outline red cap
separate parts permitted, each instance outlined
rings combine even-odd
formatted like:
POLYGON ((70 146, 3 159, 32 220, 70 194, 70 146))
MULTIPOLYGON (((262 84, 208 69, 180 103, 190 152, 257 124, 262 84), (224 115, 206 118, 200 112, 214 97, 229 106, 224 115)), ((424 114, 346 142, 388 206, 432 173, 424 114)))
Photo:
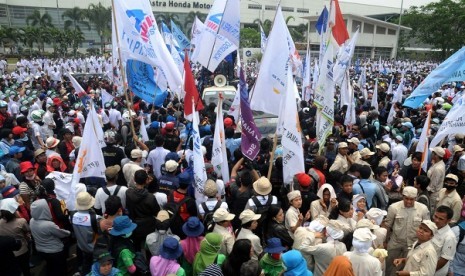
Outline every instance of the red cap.
POLYGON ((224 127, 232 127, 233 125, 233 120, 230 118, 225 118, 224 121, 224 127))
POLYGON ((62 102, 59 98, 54 98, 53 100, 53 104, 57 106, 59 106, 63 103, 62 102))
POLYGON ((311 178, 308 174, 304 173, 299 173, 298 175, 297 173, 297 178, 299 185, 303 187, 307 187, 310 186, 311 182, 311 178))
POLYGON ((15 126, 12 130, 12 133, 15 135, 20 135, 28 130, 26 129, 28 128, 24 128, 19 126, 15 126))
POLYGON ((79 118, 74 118, 74 123, 79 124, 81 123, 79 118))
POLYGON ((166 122, 165 129, 168 130, 173 130, 175 126, 174 122, 168 122, 167 124, 166 122))
POLYGON ((29 161, 25 161, 20 163, 20 172, 23 173, 27 172, 30 169, 34 169, 34 168, 31 162, 29 161))

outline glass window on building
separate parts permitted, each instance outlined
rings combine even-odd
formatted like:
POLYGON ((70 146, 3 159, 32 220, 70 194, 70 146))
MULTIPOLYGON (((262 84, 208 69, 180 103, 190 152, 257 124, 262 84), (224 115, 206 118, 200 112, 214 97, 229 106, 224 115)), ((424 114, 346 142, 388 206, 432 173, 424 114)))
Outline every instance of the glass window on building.
POLYGON ((355 33, 356 32, 358 28, 362 29, 362 23, 361 21, 353 20, 352 21, 352 33, 355 33))
POLYGON ((396 30, 394 29, 388 29, 388 35, 396 35, 396 30))
POLYGON ((311 11, 308 9, 297 8, 297 13, 308 13, 311 11))
POLYGON ((253 4, 248 4, 248 9, 250 9, 261 10, 262 8, 262 6, 261 5, 253 4))
POLYGON ((265 10, 276 10, 276 6, 274 6, 266 5, 265 8, 265 10))
POLYGON ((371 52, 372 48, 370 47, 368 47, 356 46, 354 50, 354 57, 357 58, 371 58, 371 52))
POLYGON ((387 59, 391 57, 392 48, 384 47, 376 47, 375 50, 375 55, 374 59, 377 60, 381 57, 383 59, 387 59))
POLYGON ((8 15, 7 11, 6 6, 1 7, 0 5, 0 17, 6 17, 8 16, 7 13, 8 15))
POLYGON ((289 12, 294 12, 294 8, 290 7, 282 7, 282 11, 289 12))
POLYGON ((363 33, 372 34, 374 33, 374 26, 373 24, 365 23, 364 24, 363 33))
POLYGON ((377 26, 376 27, 376 34, 385 35, 386 33, 386 29, 385 27, 377 26))

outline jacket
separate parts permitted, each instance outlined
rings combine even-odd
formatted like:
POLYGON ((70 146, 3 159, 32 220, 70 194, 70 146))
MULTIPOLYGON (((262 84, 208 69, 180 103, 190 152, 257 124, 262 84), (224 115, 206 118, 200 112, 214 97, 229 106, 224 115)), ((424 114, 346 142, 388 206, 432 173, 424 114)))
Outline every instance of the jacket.
MULTIPOLYGON (((94 218, 96 222, 100 217, 95 214, 88 211, 79 211, 72 215, 71 221, 76 238, 78 247, 84 252, 89 253, 87 254, 92 254, 94 249, 94 240, 95 234, 92 225, 92 220, 91 216, 97 216, 94 218)), ((97 221, 94 227, 97 228, 97 221)))
POLYGON ((140 234, 144 236, 144 237, 155 230, 155 218, 159 211, 160 211, 160 207, 156 199, 153 194, 149 193, 146 189, 129 188, 126 192, 126 206, 129 213, 129 218, 139 226, 134 230, 134 235, 140 234))
POLYGON ((290 249, 292 248, 294 242, 292 238, 289 234, 284 224, 276 222, 277 221, 272 220, 268 226, 265 239, 268 240, 269 238, 276 237, 281 239, 282 245, 290 249))
POLYGON ((48 205, 45 199, 35 200, 31 205, 31 214, 32 218, 30 222, 30 226, 32 235, 34 239, 37 251, 45 253, 57 253, 63 251, 63 244, 61 239, 70 235, 70 231, 65 230, 58 227, 52 220, 52 216, 48 205))

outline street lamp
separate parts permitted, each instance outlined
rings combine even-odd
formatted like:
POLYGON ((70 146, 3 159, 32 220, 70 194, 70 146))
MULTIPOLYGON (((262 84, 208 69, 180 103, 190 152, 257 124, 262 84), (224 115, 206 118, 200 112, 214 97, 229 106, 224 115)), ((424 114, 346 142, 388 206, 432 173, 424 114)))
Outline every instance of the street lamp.
POLYGON ((260 20, 262 24, 263 22, 264 12, 264 8, 262 4, 256 1, 252 0, 248 0, 248 1, 256 4, 260 6, 259 16, 259 20, 260 20))

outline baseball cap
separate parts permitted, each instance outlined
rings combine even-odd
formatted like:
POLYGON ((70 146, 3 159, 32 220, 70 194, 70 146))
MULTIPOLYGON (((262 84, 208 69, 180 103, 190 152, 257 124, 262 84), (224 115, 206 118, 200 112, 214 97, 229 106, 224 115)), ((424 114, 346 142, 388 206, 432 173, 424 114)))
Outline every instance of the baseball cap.
POLYGON ((29 129, 25 128, 19 126, 15 126, 12 130, 12 133, 15 135, 20 135, 28 130, 29 129))

